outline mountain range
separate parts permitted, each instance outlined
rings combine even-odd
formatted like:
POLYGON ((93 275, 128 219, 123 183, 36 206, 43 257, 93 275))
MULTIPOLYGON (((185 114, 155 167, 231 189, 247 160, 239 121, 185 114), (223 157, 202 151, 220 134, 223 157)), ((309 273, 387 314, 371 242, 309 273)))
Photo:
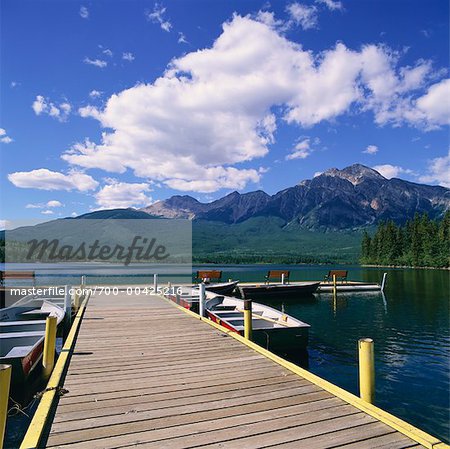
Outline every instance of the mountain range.
POLYGON ((165 200, 159 201, 140 210, 153 216, 168 218, 184 218, 220 222, 228 224, 242 223, 251 218, 258 217, 275 217, 281 219, 285 226, 294 225, 313 230, 346 230, 370 226, 382 220, 392 220, 398 223, 404 222, 416 213, 426 213, 432 218, 440 218, 446 210, 450 208, 450 190, 444 187, 419 184, 395 178, 388 179, 373 169, 360 164, 355 164, 341 170, 333 168, 311 179, 303 181, 297 185, 283 190, 271 196, 261 190, 242 194, 234 192, 210 203, 203 203, 188 195, 177 195, 165 200))
MULTIPOLYGON (((210 203, 203 203, 190 196, 174 196, 139 210, 130 208, 94 211, 78 217, 54 220, 34 226, 18 228, 8 232, 8 239, 13 242, 27 242, 31 237, 40 239, 52 237, 65 242, 73 238, 82 241, 87 230, 79 220, 97 219, 89 228, 101 235, 107 231, 119 241, 123 232, 115 219, 140 219, 136 223, 146 227, 145 220, 156 218, 186 218, 192 221, 192 253, 194 262, 211 263, 300 263, 304 262, 337 263, 355 263, 359 261, 363 229, 370 229, 383 220, 392 220, 401 224, 418 213, 426 213, 433 219, 439 219, 450 206, 450 189, 444 187, 423 185, 395 178, 387 179, 375 170, 358 163, 341 170, 334 168, 310 179, 272 195, 259 191, 241 194, 236 191, 210 203)), ((4 237, 5 231, 0 231, 0 237, 4 237)), ((166 225, 169 235, 171 227, 166 225)))

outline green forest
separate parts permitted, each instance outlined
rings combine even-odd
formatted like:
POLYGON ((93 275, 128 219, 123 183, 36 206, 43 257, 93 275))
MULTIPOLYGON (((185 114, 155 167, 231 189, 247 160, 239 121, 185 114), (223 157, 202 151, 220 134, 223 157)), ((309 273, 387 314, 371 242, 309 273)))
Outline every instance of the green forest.
POLYGON ((361 263, 375 265, 390 265, 420 267, 432 267, 441 268, 450 266, 450 211, 447 211, 443 219, 439 221, 432 220, 425 214, 416 214, 414 218, 408 221, 403 225, 397 225, 392 221, 383 222, 378 225, 372 237, 366 231, 362 237, 361 250, 361 263))

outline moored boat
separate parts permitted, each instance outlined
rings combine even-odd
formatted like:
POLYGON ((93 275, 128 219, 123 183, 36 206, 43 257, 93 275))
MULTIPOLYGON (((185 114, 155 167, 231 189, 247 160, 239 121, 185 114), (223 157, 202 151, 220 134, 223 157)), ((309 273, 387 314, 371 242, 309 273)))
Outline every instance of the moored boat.
POLYGON ((45 299, 32 298, 24 301, 19 301, 19 305, 12 306, 1 310, 0 323, 0 364, 12 364, 12 375, 11 384, 12 388, 27 381, 27 380, 37 366, 42 357, 44 343, 45 325, 47 316, 56 316, 58 326, 63 322, 65 314, 64 309, 58 305, 45 299))
POLYGON ((234 291, 237 286, 239 282, 240 281, 231 281, 229 282, 220 283, 206 284, 205 286, 205 290, 206 290, 213 293, 225 295, 230 295, 234 291))
POLYGON ((287 284, 280 283, 272 284, 242 285, 238 287, 241 297, 247 299, 285 299, 290 298, 294 299, 300 297, 309 296, 316 292, 321 282, 296 282, 287 284))
MULTIPOLYGON (((252 317, 253 341, 263 347, 275 351, 284 351, 292 349, 303 349, 307 347, 308 337, 309 325, 287 314, 268 306, 253 302, 252 305, 252 317)), ((244 301, 237 298, 215 295, 207 292, 206 310, 207 316, 213 321, 228 329, 243 335, 244 333, 244 301)))

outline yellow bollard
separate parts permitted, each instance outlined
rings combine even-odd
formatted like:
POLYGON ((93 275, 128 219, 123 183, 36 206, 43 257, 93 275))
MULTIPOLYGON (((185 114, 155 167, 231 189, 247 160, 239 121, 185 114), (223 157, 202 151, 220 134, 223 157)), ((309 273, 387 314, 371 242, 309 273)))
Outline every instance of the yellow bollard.
POLYGON ((252 339, 252 301, 250 300, 244 300, 244 337, 249 340, 251 341, 252 339))
POLYGON ((44 345, 43 358, 43 375, 45 379, 49 378, 53 369, 55 356, 56 344, 57 320, 56 316, 48 316, 46 319, 46 324, 44 345))
POLYGON ((5 434, 8 409, 9 394, 11 377, 11 365, 0 364, 0 369, 0 448, 4 447, 3 446, 4 438, 5 434))
POLYGON ((337 288, 336 275, 333 275, 333 293, 335 296, 337 292, 337 288))
POLYGON ((358 341, 359 357, 359 386, 361 399, 369 403, 374 403, 375 391, 375 378, 374 355, 374 343, 372 339, 368 338, 363 338, 358 341))

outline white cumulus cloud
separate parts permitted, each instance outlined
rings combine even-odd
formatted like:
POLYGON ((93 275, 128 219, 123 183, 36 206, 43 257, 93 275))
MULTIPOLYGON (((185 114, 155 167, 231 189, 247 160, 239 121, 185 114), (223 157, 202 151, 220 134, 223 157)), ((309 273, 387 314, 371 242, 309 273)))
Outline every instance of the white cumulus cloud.
POLYGON ((341 1, 333 0, 316 0, 316 3, 320 4, 324 4, 326 7, 332 11, 339 10, 343 10, 343 4, 341 1))
POLYGON ((389 164, 382 164, 384 165, 379 165, 372 167, 373 169, 377 171, 383 176, 388 179, 395 178, 399 177, 402 174, 407 174, 412 175, 415 173, 411 170, 400 166, 396 166, 389 164))
POLYGON ((10 136, 8 136, 6 131, 4 128, 0 128, 0 142, 6 144, 8 144, 14 141, 13 140, 10 136))
POLYGON ((186 37, 183 32, 179 32, 178 34, 179 38, 178 36, 178 41, 176 42, 181 43, 188 44, 188 42, 186 38, 186 37))
POLYGON ((35 100, 32 105, 32 108, 37 116, 45 114, 50 116, 62 122, 66 121, 71 112, 72 106, 67 101, 57 104, 53 103, 48 99, 41 95, 37 95, 35 100))
POLYGON ((108 65, 107 61, 96 58, 97 59, 92 59, 88 57, 85 57, 83 61, 86 64, 96 66, 94 67, 104 68, 108 65))
MULTIPOLYGON (((260 21, 235 15, 232 20, 223 24, 223 31, 211 47, 189 53, 172 61, 163 75, 151 83, 137 85, 112 95, 101 109, 90 105, 79 109, 80 116, 97 119, 105 129, 98 143, 88 140, 74 145, 61 157, 71 164, 86 168, 96 168, 118 173, 131 169, 135 175, 148 181, 161 182, 174 189, 210 192, 223 188, 241 188, 250 182, 259 182, 262 170, 242 168, 239 164, 265 156, 275 139, 278 121, 282 121, 307 128, 327 120, 334 120, 343 114, 373 111, 375 123, 396 125, 401 121, 420 127, 424 126, 424 119, 416 121, 415 115, 417 99, 430 94, 432 88, 425 94, 432 70, 429 62, 420 60, 412 67, 400 67, 398 56, 384 46, 368 45, 353 51, 340 42, 333 48, 316 54, 291 41, 271 26, 260 21)), ((430 123, 437 120, 428 113, 430 123)))
POLYGON ((160 25, 161 29, 167 32, 170 32, 172 25, 169 20, 165 18, 166 13, 166 9, 163 5, 159 3, 155 3, 153 11, 146 11, 145 14, 146 18, 151 22, 160 25))
POLYGON ((376 154, 379 150, 378 146, 374 145, 368 145, 366 149, 363 151, 362 152, 366 154, 372 155, 376 154))
POLYGON ((151 190, 149 184, 145 183, 136 183, 114 182, 103 187, 94 195, 98 205, 103 208, 117 208, 140 207, 145 206, 150 204, 153 199, 145 194, 151 190))
POLYGON ((13 224, 12 222, 8 220, 0 219, 0 230, 4 230, 11 229, 13 228, 13 224))
POLYGON ((304 159, 308 157, 311 153, 312 149, 311 150, 310 140, 309 138, 301 141, 297 143, 291 153, 286 156, 286 160, 300 159, 304 159))
POLYGON ((429 126, 450 125, 450 79, 446 79, 433 85, 428 89, 427 93, 419 98, 416 103, 417 110, 424 115, 422 119, 429 126))
POLYGON ((450 149, 446 156, 435 158, 428 162, 427 173, 424 175, 419 177, 419 181, 425 183, 438 184, 445 187, 450 188, 450 149))
POLYGON ((8 175, 8 179, 17 187, 24 188, 31 188, 43 190, 67 190, 65 191, 77 190, 83 192, 93 190, 98 186, 98 182, 96 181, 90 176, 84 173, 73 171, 66 174, 42 168, 26 172, 15 172, 8 175))
POLYGON ((24 206, 28 209, 34 209, 53 208, 57 208, 65 206, 59 201, 57 200, 51 200, 46 203, 31 203, 24 206))
POLYGON ((92 90, 89 94, 90 97, 93 98, 97 98, 101 96, 102 94, 102 92, 97 90, 92 90))
POLYGON ((122 59, 128 61, 128 62, 132 62, 135 58, 133 54, 130 52, 124 52, 122 55, 122 59))
POLYGON ((89 11, 87 7, 83 6, 81 6, 79 10, 79 15, 84 19, 88 19, 89 17, 89 11))
POLYGON ((286 9, 292 21, 296 24, 301 26, 305 30, 316 28, 318 24, 318 12, 316 7, 295 2, 288 5, 286 9))

